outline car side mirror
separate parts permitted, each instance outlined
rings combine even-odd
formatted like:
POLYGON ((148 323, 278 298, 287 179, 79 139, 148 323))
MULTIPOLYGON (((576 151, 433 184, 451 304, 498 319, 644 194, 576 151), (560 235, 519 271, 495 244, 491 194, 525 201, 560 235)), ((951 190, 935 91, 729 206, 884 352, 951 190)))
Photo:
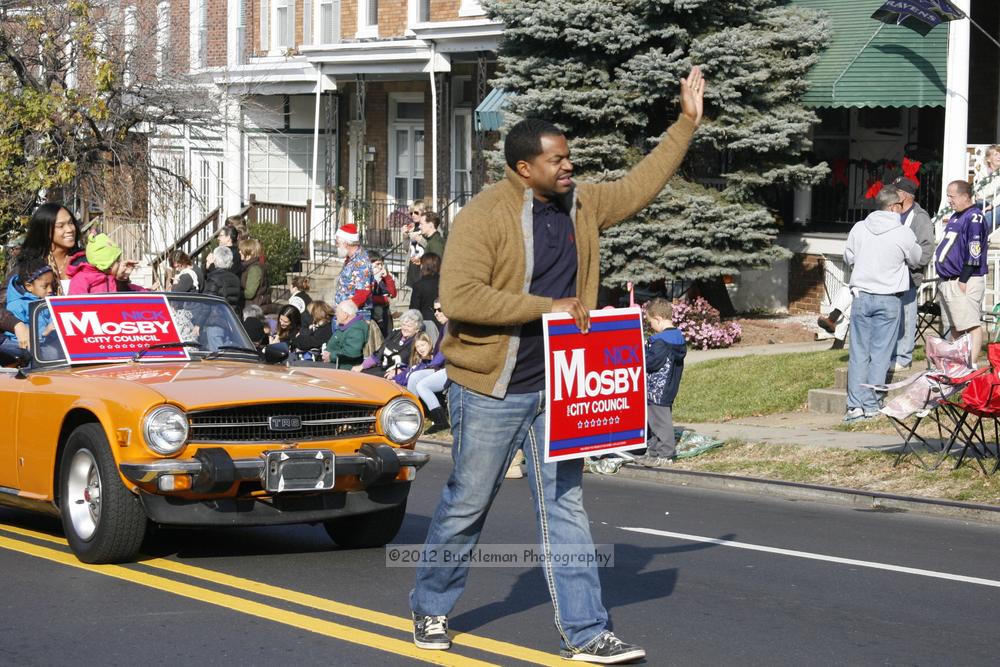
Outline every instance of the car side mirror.
POLYGON ((285 361, 288 359, 289 355, 287 344, 281 343, 274 343, 266 346, 263 351, 263 359, 266 364, 277 364, 285 361))

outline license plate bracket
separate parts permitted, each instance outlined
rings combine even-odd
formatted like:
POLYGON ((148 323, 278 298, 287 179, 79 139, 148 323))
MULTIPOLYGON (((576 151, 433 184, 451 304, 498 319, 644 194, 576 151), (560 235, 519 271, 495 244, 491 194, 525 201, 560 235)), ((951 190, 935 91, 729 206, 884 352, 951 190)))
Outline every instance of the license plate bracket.
POLYGON ((335 454, 329 450, 305 450, 289 449, 265 452, 265 466, 262 480, 266 491, 276 493, 329 490, 333 488, 335 481, 335 454))

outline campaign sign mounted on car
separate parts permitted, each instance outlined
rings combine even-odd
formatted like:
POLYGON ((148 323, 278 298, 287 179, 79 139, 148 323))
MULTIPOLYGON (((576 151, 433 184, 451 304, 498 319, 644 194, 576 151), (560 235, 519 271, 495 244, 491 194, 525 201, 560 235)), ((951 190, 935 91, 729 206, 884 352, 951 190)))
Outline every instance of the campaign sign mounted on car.
POLYGON ((646 447, 646 387, 641 312, 639 308, 592 310, 590 331, 584 335, 569 314, 547 314, 543 316, 543 335, 545 348, 547 421, 545 449, 545 461, 558 461, 646 447))
MULTIPOLYGON (((66 358, 71 365, 132 359, 134 355, 151 347, 180 341, 177 327, 165 296, 161 294, 114 293, 47 298, 53 322, 66 358)), ((186 349, 179 346, 175 348, 151 349, 142 356, 142 360, 187 360, 188 356, 186 349)))

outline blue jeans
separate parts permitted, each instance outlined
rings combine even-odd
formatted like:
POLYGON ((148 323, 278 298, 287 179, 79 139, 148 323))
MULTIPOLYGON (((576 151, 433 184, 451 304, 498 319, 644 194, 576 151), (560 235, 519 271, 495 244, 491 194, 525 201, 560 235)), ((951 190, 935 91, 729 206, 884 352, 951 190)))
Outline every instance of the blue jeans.
POLYGON ((28 350, 22 349, 16 339, 7 337, 5 334, 0 333, 0 364, 6 364, 21 360, 28 360, 30 353, 28 350))
POLYGON ((407 384, 407 390, 417 395, 424 403, 428 410, 432 411, 440 407, 440 402, 437 397, 437 393, 443 391, 448 380, 445 369, 423 369, 410 374, 407 384))
POLYGON ((894 362, 903 366, 911 366, 915 342, 918 312, 917 293, 917 287, 912 287, 901 296, 901 315, 897 341, 894 354, 894 362))
MULTIPOLYGON (((510 394, 504 399, 491 398, 454 383, 449 387, 448 402, 454 439, 452 449, 454 466, 428 531, 424 549, 437 548, 462 556, 471 553, 477 544, 490 507, 517 450, 523 448, 534 505, 542 554, 593 553, 593 544, 587 515, 582 504, 582 459, 549 463, 543 463, 545 393, 510 394)), ((544 577, 554 606, 556 627, 560 634, 562 649, 580 649, 606 629, 609 618, 601 600, 600 582, 595 564, 587 567, 543 564, 544 577)), ((418 615, 449 615, 464 589, 468 570, 468 564, 444 565, 440 561, 417 569, 415 586, 410 595, 410 608, 418 615)))
POLYGON ((895 295, 881 295, 858 291, 853 302, 850 330, 847 405, 847 409, 862 408, 867 415, 879 411, 878 399, 874 390, 860 386, 864 384, 881 384, 885 382, 898 334, 901 309, 901 298, 895 295))

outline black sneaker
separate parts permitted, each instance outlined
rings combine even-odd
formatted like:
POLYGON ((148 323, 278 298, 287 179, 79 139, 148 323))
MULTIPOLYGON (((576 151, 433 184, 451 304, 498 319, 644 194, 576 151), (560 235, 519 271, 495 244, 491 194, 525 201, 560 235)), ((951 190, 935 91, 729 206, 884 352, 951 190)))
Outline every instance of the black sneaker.
POLYGON ((559 654, 565 659, 598 664, 618 664, 638 660, 645 657, 645 651, 641 647, 623 642, 610 631, 604 631, 582 649, 577 652, 562 650, 559 654))
POLYGON ((420 648, 434 650, 448 650, 451 646, 451 641, 448 634, 448 623, 447 616, 418 616, 413 613, 414 628, 413 635, 415 645, 420 648))

